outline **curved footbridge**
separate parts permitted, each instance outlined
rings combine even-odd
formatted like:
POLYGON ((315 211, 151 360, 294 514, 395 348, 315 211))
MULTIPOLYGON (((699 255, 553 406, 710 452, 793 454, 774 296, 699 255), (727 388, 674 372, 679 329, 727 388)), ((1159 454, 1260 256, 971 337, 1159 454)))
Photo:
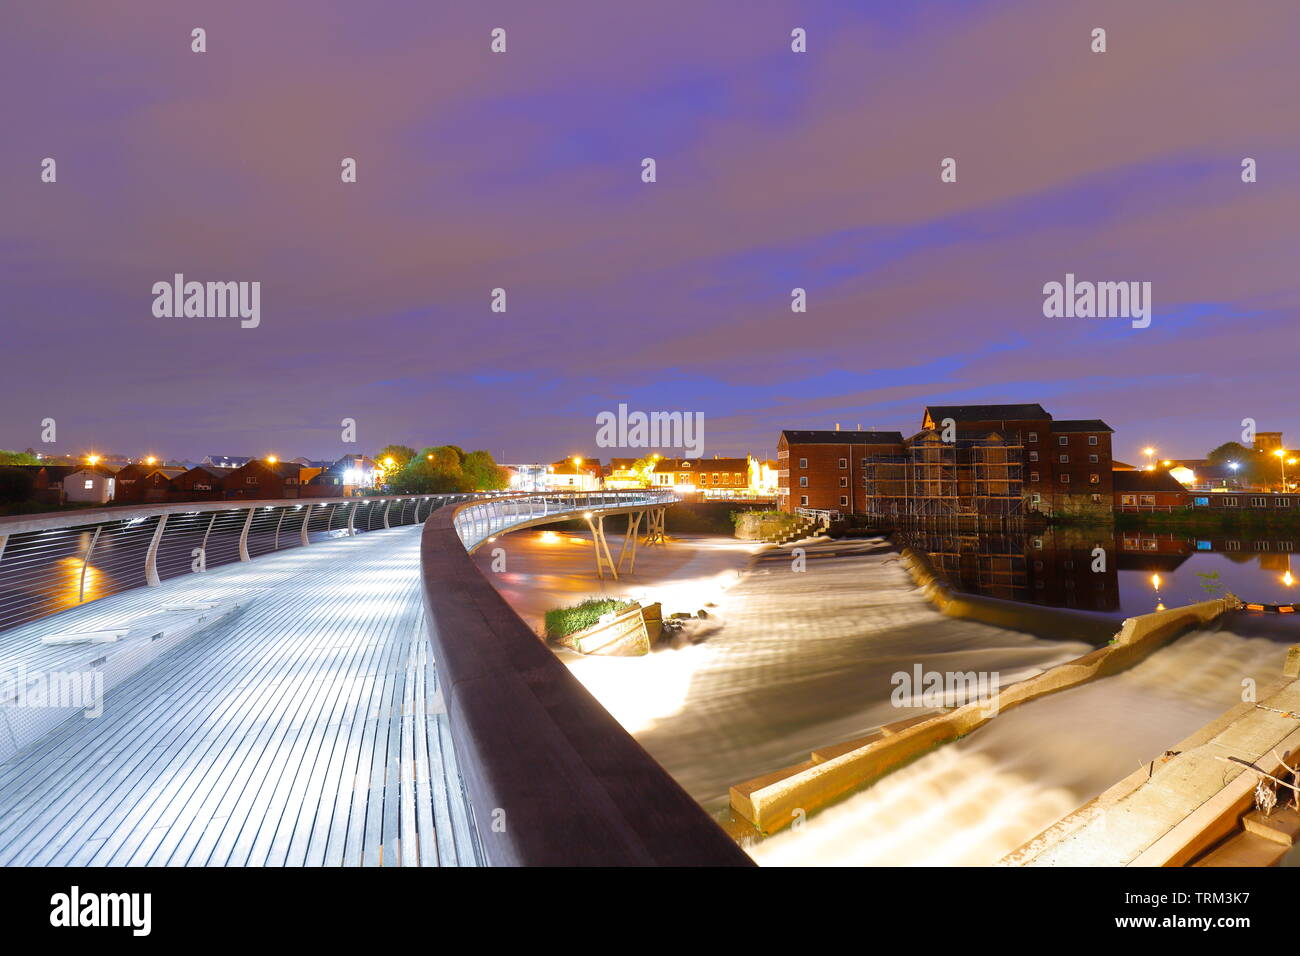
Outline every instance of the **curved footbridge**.
POLYGON ((384 865, 746 863, 749 859, 586 692, 508 607, 470 561, 469 552, 499 533, 544 522, 642 513, 671 503, 661 492, 584 495, 424 496, 158 505, 0 519, 0 865, 384 865))

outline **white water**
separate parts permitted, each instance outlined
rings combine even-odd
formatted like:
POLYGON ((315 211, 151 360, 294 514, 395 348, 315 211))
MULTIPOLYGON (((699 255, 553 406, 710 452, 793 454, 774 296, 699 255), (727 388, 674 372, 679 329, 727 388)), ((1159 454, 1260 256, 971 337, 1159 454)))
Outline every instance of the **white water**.
MULTIPOLYGON (((928 671, 993 671, 1004 686, 1091 651, 1085 643, 1052 641, 942 616, 927 602, 889 551, 828 558, 810 545, 806 572, 792 573, 788 559, 760 563, 737 581, 736 570, 749 560, 748 548, 718 538, 646 552, 635 577, 602 587, 592 579, 590 543, 572 535, 562 546, 520 536, 510 543, 511 574, 498 576, 504 594, 527 615, 601 591, 667 599, 665 611, 717 602, 720 628, 702 644, 636 658, 565 657, 566 663, 603 704, 692 795, 710 810, 723 809, 730 785, 807 760, 811 750, 870 733, 882 725, 928 711, 891 706, 892 675, 919 663, 928 671)), ((764 865, 987 865, 996 861, 1240 701, 1242 678, 1264 682, 1280 674, 1286 644, 1218 632, 1187 635, 1126 673, 1012 709, 961 741, 947 745, 791 829, 747 849, 764 865)))
POLYGON ((1222 631, 1188 634, 1129 671, 1007 711, 968 737, 947 745, 808 820, 797 830, 786 830, 748 849, 762 865, 987 865, 993 863, 1242 700, 1242 679, 1274 680, 1281 672, 1286 646, 1260 638, 1242 638, 1222 631))

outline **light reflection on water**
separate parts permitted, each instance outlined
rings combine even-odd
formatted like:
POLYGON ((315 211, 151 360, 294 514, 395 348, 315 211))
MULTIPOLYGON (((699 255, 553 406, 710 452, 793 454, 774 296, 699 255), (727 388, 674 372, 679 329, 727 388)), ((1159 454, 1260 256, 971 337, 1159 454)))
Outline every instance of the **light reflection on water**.
POLYGON ((1047 606, 1094 611, 1125 617, 1223 596, 1230 592, 1247 602, 1268 604, 1300 601, 1300 531, 1292 538, 1281 532, 1190 534, 1129 530, 1114 532, 1075 528, 1050 528, 1034 533, 1006 533, 906 532, 897 539, 929 554, 937 572, 959 591, 1047 606), (1098 563, 1096 548, 1105 550, 1105 562, 1098 563))

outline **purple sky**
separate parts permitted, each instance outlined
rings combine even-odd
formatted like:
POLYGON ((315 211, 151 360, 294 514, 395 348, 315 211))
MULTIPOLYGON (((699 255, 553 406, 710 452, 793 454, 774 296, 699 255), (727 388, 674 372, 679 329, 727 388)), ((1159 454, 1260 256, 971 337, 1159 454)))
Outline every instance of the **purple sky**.
POLYGON ((209 453, 331 457, 388 443, 464 445, 515 462, 612 451, 595 447, 596 413, 617 408, 705 413, 705 454, 772 454, 780 427, 915 428, 925 403, 1039 401, 1058 417, 1104 417, 1116 430, 1116 455, 1132 460, 1146 443, 1187 458, 1239 436, 1243 417, 1300 442, 1297 384, 1300 222, 1300 8, 1293 0, 950 3, 612 2, 57 2, 10 4, 0 31, 0 448, 40 448, 40 420, 57 419, 59 452, 101 451, 197 458, 209 453), (1042 286, 1072 271, 1082 279, 1151 281, 1155 312, 1147 330, 1123 319, 1044 319, 1042 286), (261 281, 261 327, 241 330, 236 319, 154 318, 151 285, 180 271, 192 279, 261 281), (808 289, 808 314, 789 312, 793 286, 808 289), (342 157, 358 159, 359 183, 340 183, 342 157), (507 28, 508 53, 489 52, 489 30, 507 28), (509 312, 489 312, 490 289, 507 288, 509 312), (1089 32, 1106 27, 1109 52, 1089 53, 1089 32), (359 445, 339 441, 342 418, 357 419, 359 445), (809 53, 789 52, 794 26, 808 29, 809 53), (944 156, 958 159, 958 183, 938 181, 944 156), (208 30, 208 53, 190 53, 192 27, 208 30), (1259 183, 1240 182, 1244 156, 1259 161, 1259 183), (57 159, 58 184, 40 183, 40 161, 57 159), (639 181, 644 156, 657 159, 658 183, 639 181))

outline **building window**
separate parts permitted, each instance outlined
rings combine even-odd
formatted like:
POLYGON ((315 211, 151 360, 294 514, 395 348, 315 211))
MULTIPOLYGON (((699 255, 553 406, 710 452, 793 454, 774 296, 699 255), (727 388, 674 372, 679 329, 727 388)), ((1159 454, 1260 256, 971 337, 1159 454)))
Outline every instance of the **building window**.
POLYGON ((1068 444, 1068 436, 1058 436, 1058 445, 1064 446, 1068 444))
POLYGON ((1037 505, 1041 503, 1041 495, 1037 493, 1033 493, 1031 497, 1031 504, 1037 505))
POLYGON ((1097 454, 1089 454, 1089 463, 1098 463, 1099 459, 1097 454))
POLYGON ((254 485, 258 484, 258 478, 255 476, 249 476, 245 478, 246 485, 254 485))
POLYGON ((1142 505, 1150 505, 1154 506, 1156 502, 1156 499, 1154 495, 1144 494, 1140 496, 1140 501, 1142 505))
POLYGON ((840 496, 839 501, 840 506, 844 507, 848 506, 848 496, 840 496))
POLYGON ((861 468, 866 469, 868 466, 868 458, 861 458, 861 468))
POLYGON ((1283 498, 1279 497, 1281 498, 1276 499, 1276 507, 1290 507, 1291 503, 1291 499, 1287 498, 1283 498))
POLYGON ((1095 473, 1091 473, 1089 476, 1089 482, 1092 484, 1100 484, 1100 478, 1099 474, 1095 473))
POLYGON ((1100 504, 1102 496, 1099 494, 1092 494, 1092 500, 1094 504, 1100 504))
POLYGON ((848 487, 848 480, 847 476, 841 476, 839 480, 839 487, 843 488, 848 487))
POLYGON ((1094 446, 1098 445, 1098 436, 1094 435, 1090 435, 1088 438, 1088 444, 1094 446))
POLYGON ((809 502, 808 496, 805 495, 800 497, 800 505, 806 507, 809 502))
POLYGON ((1123 494, 1121 497, 1121 502, 1122 506, 1130 506, 1136 504, 1135 495, 1131 494, 1123 494))
POLYGON ((839 458, 839 469, 847 469, 848 465, 848 458, 839 458))
POLYGON ((1059 458, 1060 463, 1069 463, 1069 458, 1068 454, 1061 454, 1059 458))
POLYGON ((1069 483, 1070 479, 1070 474, 1062 474, 1059 476, 1061 484, 1069 483))
POLYGON ((1033 470, 1030 474, 1030 482, 1038 482, 1040 479, 1039 472, 1033 470))
POLYGON ((1226 497, 1222 499, 1225 507, 1234 507, 1238 506, 1238 502, 1239 500, 1235 497, 1226 497))
POLYGON ((93 489, 94 485, 93 479, 86 479, 84 482, 84 489, 89 490, 93 489))
POLYGON ((1029 453, 1029 459, 1031 462, 1035 462, 1039 460, 1038 456, 1038 452, 1035 450, 1031 450, 1029 453))
POLYGON ((1038 440, 1038 436, 1036 432, 1030 431, 1028 434, 1027 442, 1032 443, 1036 443, 1038 440))
POLYGON ((1263 497, 1252 497, 1250 506, 1262 508, 1267 506, 1267 499, 1263 497))
POLYGON ((799 480, 800 482, 800 487, 808 487, 808 480, 807 476, 801 476, 799 480))
POLYGON ((808 466, 806 458, 799 458, 799 469, 806 469, 808 466))
POLYGON ((1158 541, 1155 539, 1143 539, 1143 549, 1149 551, 1158 551, 1158 541))

